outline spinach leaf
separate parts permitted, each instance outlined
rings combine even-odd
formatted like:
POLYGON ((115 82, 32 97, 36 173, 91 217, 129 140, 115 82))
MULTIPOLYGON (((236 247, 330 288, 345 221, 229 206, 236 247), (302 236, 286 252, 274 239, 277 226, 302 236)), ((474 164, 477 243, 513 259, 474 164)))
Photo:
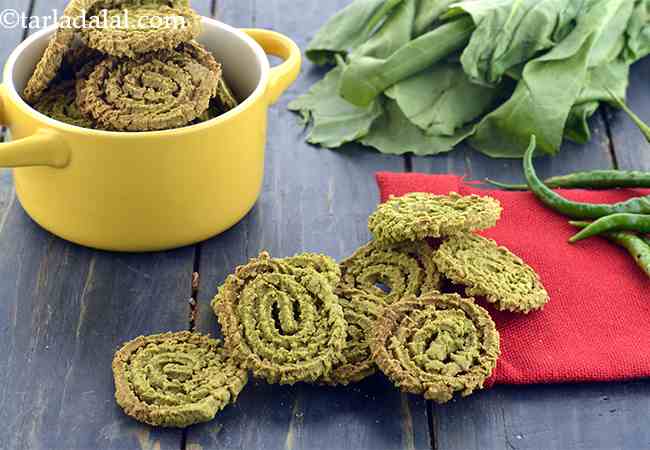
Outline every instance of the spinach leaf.
POLYGON ((372 37, 362 44, 350 54, 350 60, 364 56, 379 58, 386 58, 393 54, 396 50, 406 44, 411 40, 412 36, 414 17, 416 9, 416 0, 404 0, 394 10, 372 37))
POLYGON ((386 91, 387 96, 396 101, 402 111, 409 121, 420 128, 428 135, 453 136, 459 128, 477 119, 494 108, 500 99, 505 100, 504 92, 509 92, 506 88, 492 88, 472 83, 459 64, 443 63, 432 67, 412 77, 397 83, 386 91))
POLYGON ((407 43, 385 59, 364 56, 352 58, 343 73, 339 89, 341 96, 349 102, 358 106, 367 106, 385 90, 396 83, 422 71, 460 49, 467 43, 474 27, 470 18, 463 18, 443 25, 407 43))
POLYGON ((362 144, 373 147, 386 154, 395 154, 400 155, 408 153, 413 153, 417 155, 431 155, 451 151, 453 147, 466 138, 473 132, 473 127, 466 127, 457 131, 453 136, 433 136, 427 135, 419 128, 411 123, 394 100, 387 100, 384 114, 376 121, 368 134, 360 140, 362 144))
POLYGON ((615 18, 617 13, 625 6, 626 0, 590 0, 582 13, 578 16, 576 26, 566 38, 549 52, 531 61, 525 66, 522 77, 512 97, 503 105, 482 120, 470 142, 473 147, 491 157, 502 158, 522 157, 522 150, 533 134, 537 135, 539 150, 555 155, 559 151, 565 127, 571 110, 587 82, 589 63, 594 49, 601 35, 615 18))
POLYGON ((430 30, 433 25, 447 9, 451 4, 456 3, 456 0, 420 0, 417 10, 414 27, 414 36, 419 36, 430 30))
POLYGON ((464 1, 454 5, 448 15, 456 15, 462 11, 469 14, 476 25, 476 30, 460 58, 466 72, 475 82, 491 85, 498 84, 509 69, 529 60, 536 56, 542 51, 554 47, 558 41, 562 39, 569 23, 574 20, 585 0, 484 0, 480 1, 464 1))
POLYGON ((650 0, 637 0, 634 12, 631 18, 626 31, 626 47, 624 51, 624 57, 627 62, 632 63, 650 54, 650 0))
POLYGON ((331 64, 335 63, 335 55, 345 55, 349 50, 357 47, 368 40, 378 26, 395 7, 404 1, 402 0, 356 0, 331 18, 324 27, 320 29, 307 48, 306 53, 307 57, 313 62, 320 65, 331 64))
POLYGON ((330 148, 336 148, 346 143, 360 139, 368 133, 373 123, 382 113, 381 101, 378 99, 367 107, 361 108, 350 104, 338 96, 338 85, 342 70, 340 66, 329 72, 322 80, 314 85, 308 92, 289 104, 289 109, 300 113, 306 122, 313 121, 313 127, 308 136, 308 142, 330 148))
POLYGON ((628 84, 629 70, 629 65, 620 58, 619 60, 590 69, 587 76, 587 82, 571 110, 564 132, 565 137, 575 142, 582 144, 589 142, 591 138, 591 131, 587 120, 595 113, 601 101, 612 101, 607 89, 611 89, 620 97, 624 98, 628 84))

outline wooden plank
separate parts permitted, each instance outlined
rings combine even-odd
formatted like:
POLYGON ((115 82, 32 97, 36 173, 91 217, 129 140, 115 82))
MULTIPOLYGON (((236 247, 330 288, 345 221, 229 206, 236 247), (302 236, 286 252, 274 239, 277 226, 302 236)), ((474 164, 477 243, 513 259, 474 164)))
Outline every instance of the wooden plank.
MULTIPOLYGON (((199 329, 214 333, 218 327, 208 305, 218 285, 237 266, 266 248, 279 257, 303 251, 323 252, 340 259, 368 240, 367 217, 378 200, 373 174, 378 170, 403 171, 403 158, 383 157, 371 152, 352 147, 340 152, 312 148, 304 143, 304 134, 295 117, 286 108, 289 100, 301 93, 322 76, 322 72, 307 63, 300 80, 270 113, 270 121, 266 179, 262 197, 256 207, 243 222, 222 236, 202 245, 200 265, 201 276, 199 329)), ((186 448, 220 449, 243 448, 248 449, 373 449, 430 448, 424 402, 401 395, 380 375, 356 386, 336 389, 302 385, 292 387, 270 386, 257 380, 245 389, 236 405, 225 410, 214 424, 190 429, 186 448)), ((233 2, 220 2, 218 12, 222 20, 240 26, 259 26, 287 33, 303 48, 324 20, 346 4, 347 0, 322 2, 276 0, 259 3, 245 15, 247 2, 233 9, 233 2), (300 14, 286 14, 297 10, 300 14)))
MULTIPOLYGON (((64 242, 41 229, 26 216, 17 200, 12 205, 0 233, 0 316, 8 319, 0 330, 0 417, 4 425, 0 431, 0 448, 71 449, 86 450, 91 448, 124 449, 180 449, 183 437, 179 430, 154 430, 125 416, 113 400, 114 391, 110 365, 114 351, 124 342, 139 335, 171 330, 185 330, 188 326, 187 300, 190 296, 191 275, 194 263, 194 248, 188 248, 172 252, 144 255, 113 254, 93 251, 64 242)), ((53 8, 61 8, 66 1, 39 0, 34 9, 34 15, 50 14, 53 8)))
MULTIPOLYGON (((607 116, 614 146, 616 159, 619 168, 650 171, 650 145, 631 120, 621 111, 607 108, 607 116)), ((646 58, 633 66, 630 79, 630 87, 628 91, 628 104, 646 123, 650 123, 650 93, 646 87, 650 76, 650 58, 646 58)))
POLYGON ((215 6, 216 0, 192 0, 191 3, 192 8, 197 11, 200 15, 208 17, 212 17, 214 13, 213 9, 215 6))
POLYGON ((117 255, 89 250, 69 244, 47 233, 33 223, 15 201, 0 236, 0 313, 6 321, 0 331, 0 416, 3 424, 0 434, 1 448, 59 448, 85 450, 91 448, 152 448, 179 449, 182 434, 177 431, 153 431, 124 416, 113 400, 113 386, 110 366, 113 353, 123 342, 139 335, 162 331, 187 329, 187 309, 194 250, 190 249, 152 255, 117 255))
POLYGON ((650 431, 647 426, 647 418, 650 411, 650 382, 640 382, 581 385, 560 385, 516 387, 499 387, 435 409, 436 421, 437 450, 456 449, 461 450, 482 449, 535 449, 558 450, 571 449, 594 450, 625 449, 641 449, 650 448, 650 431))

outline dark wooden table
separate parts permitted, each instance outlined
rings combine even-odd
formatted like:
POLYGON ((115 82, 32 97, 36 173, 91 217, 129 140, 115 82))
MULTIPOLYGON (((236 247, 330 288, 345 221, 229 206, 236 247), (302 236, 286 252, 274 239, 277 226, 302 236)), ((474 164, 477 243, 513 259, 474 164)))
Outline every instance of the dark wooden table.
MULTIPOLYGON (((218 285, 234 267, 265 248, 279 257, 308 249, 343 258, 369 238, 365 220, 379 199, 372 174, 379 170, 466 174, 477 179, 490 175, 515 181, 522 180, 519 161, 490 160, 463 146, 449 155, 432 158, 388 157, 355 147, 338 152, 313 148, 304 143, 304 131, 286 107, 289 100, 305 90, 323 74, 307 63, 300 79, 271 111, 266 178, 262 199, 244 221, 225 234, 197 246, 159 254, 133 255, 98 252, 70 244, 43 231, 26 216, 15 196, 9 171, 0 176, 0 449, 122 450, 233 449, 251 450, 300 449, 408 450, 535 449, 650 449, 650 381, 605 384, 498 387, 440 407, 398 392, 380 374, 352 387, 335 389, 303 385, 285 388, 254 381, 244 390, 237 404, 228 408, 213 422, 181 431, 152 429, 127 418, 114 403, 110 364, 113 353, 121 343, 141 334, 192 328, 216 334, 218 326, 208 307, 218 285), (197 322, 190 322, 193 271, 200 273, 197 322)), ((605 108, 593 118, 593 141, 586 146, 567 144, 560 156, 539 163, 544 176, 594 168, 650 169, 650 148, 626 116, 605 108)), ((194 6, 204 15, 217 17, 233 26, 270 28, 292 36, 303 48, 321 24, 350 0, 193 0, 194 6)), ((646 120, 650 120, 649 59, 633 68, 629 102, 646 120)), ((66 0, 2 0, 0 7, 38 16, 50 14, 53 8, 61 10, 66 0)), ((22 29, 0 29, 0 61, 4 62, 11 51, 29 32, 22 29)))

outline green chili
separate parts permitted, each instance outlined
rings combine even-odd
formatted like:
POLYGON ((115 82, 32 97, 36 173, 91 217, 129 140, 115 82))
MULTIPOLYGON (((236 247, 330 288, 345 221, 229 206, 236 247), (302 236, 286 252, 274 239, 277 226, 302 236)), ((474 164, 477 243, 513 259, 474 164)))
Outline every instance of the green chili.
MULTIPOLYGON (((543 182, 550 188, 555 189, 559 188, 570 189, 603 189, 626 188, 650 188, 650 172, 609 170, 593 170, 595 171, 578 172, 562 176, 551 177, 543 182)), ((524 191, 529 189, 528 184, 513 184, 505 183, 485 178, 485 182, 506 190, 515 190, 524 191)))
POLYGON ((533 163, 533 157, 536 147, 536 139, 534 135, 531 138, 531 143, 524 157, 524 172, 528 183, 532 191, 538 199, 552 209, 566 216, 576 219, 596 219, 610 215, 619 213, 642 214, 650 214, 650 196, 634 198, 627 201, 615 204, 597 204, 583 203, 571 201, 564 198, 546 186, 537 176, 533 163))
POLYGON ((650 143, 650 127, 637 115, 628 107, 626 103, 613 92, 610 88, 606 88, 615 104, 620 108, 628 115, 641 131, 650 143))
MULTIPOLYGON (((639 267, 650 277, 650 239, 646 237, 641 237, 633 233, 622 231, 613 231, 603 234, 607 239, 626 249, 636 262, 639 267)), ((572 225, 581 228, 588 228, 591 224, 587 222, 571 222, 572 225)))
POLYGON ((645 233, 650 232, 650 215, 628 214, 616 214, 604 217, 594 222, 570 239, 572 243, 611 231, 631 231, 645 233))

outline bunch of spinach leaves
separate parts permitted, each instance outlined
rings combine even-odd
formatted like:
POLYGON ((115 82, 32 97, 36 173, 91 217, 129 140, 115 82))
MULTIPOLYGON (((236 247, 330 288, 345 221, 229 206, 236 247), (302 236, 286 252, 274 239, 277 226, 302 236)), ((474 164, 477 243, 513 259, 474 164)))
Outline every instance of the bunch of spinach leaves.
POLYGON ((522 157, 531 134, 537 135, 539 148, 552 155, 559 152, 563 137, 582 143, 590 139, 588 120, 602 101, 610 101, 609 88, 620 97, 625 97, 630 65, 650 53, 650 0, 472 0, 457 2, 446 0, 354 0, 349 6, 334 16, 317 34, 307 49, 306 56, 318 65, 334 65, 331 71, 305 94, 291 103, 289 107, 313 125, 308 137, 309 142, 333 149, 352 141, 374 147, 383 153, 429 155, 450 151, 457 143, 466 140, 479 151, 496 158, 522 157))

